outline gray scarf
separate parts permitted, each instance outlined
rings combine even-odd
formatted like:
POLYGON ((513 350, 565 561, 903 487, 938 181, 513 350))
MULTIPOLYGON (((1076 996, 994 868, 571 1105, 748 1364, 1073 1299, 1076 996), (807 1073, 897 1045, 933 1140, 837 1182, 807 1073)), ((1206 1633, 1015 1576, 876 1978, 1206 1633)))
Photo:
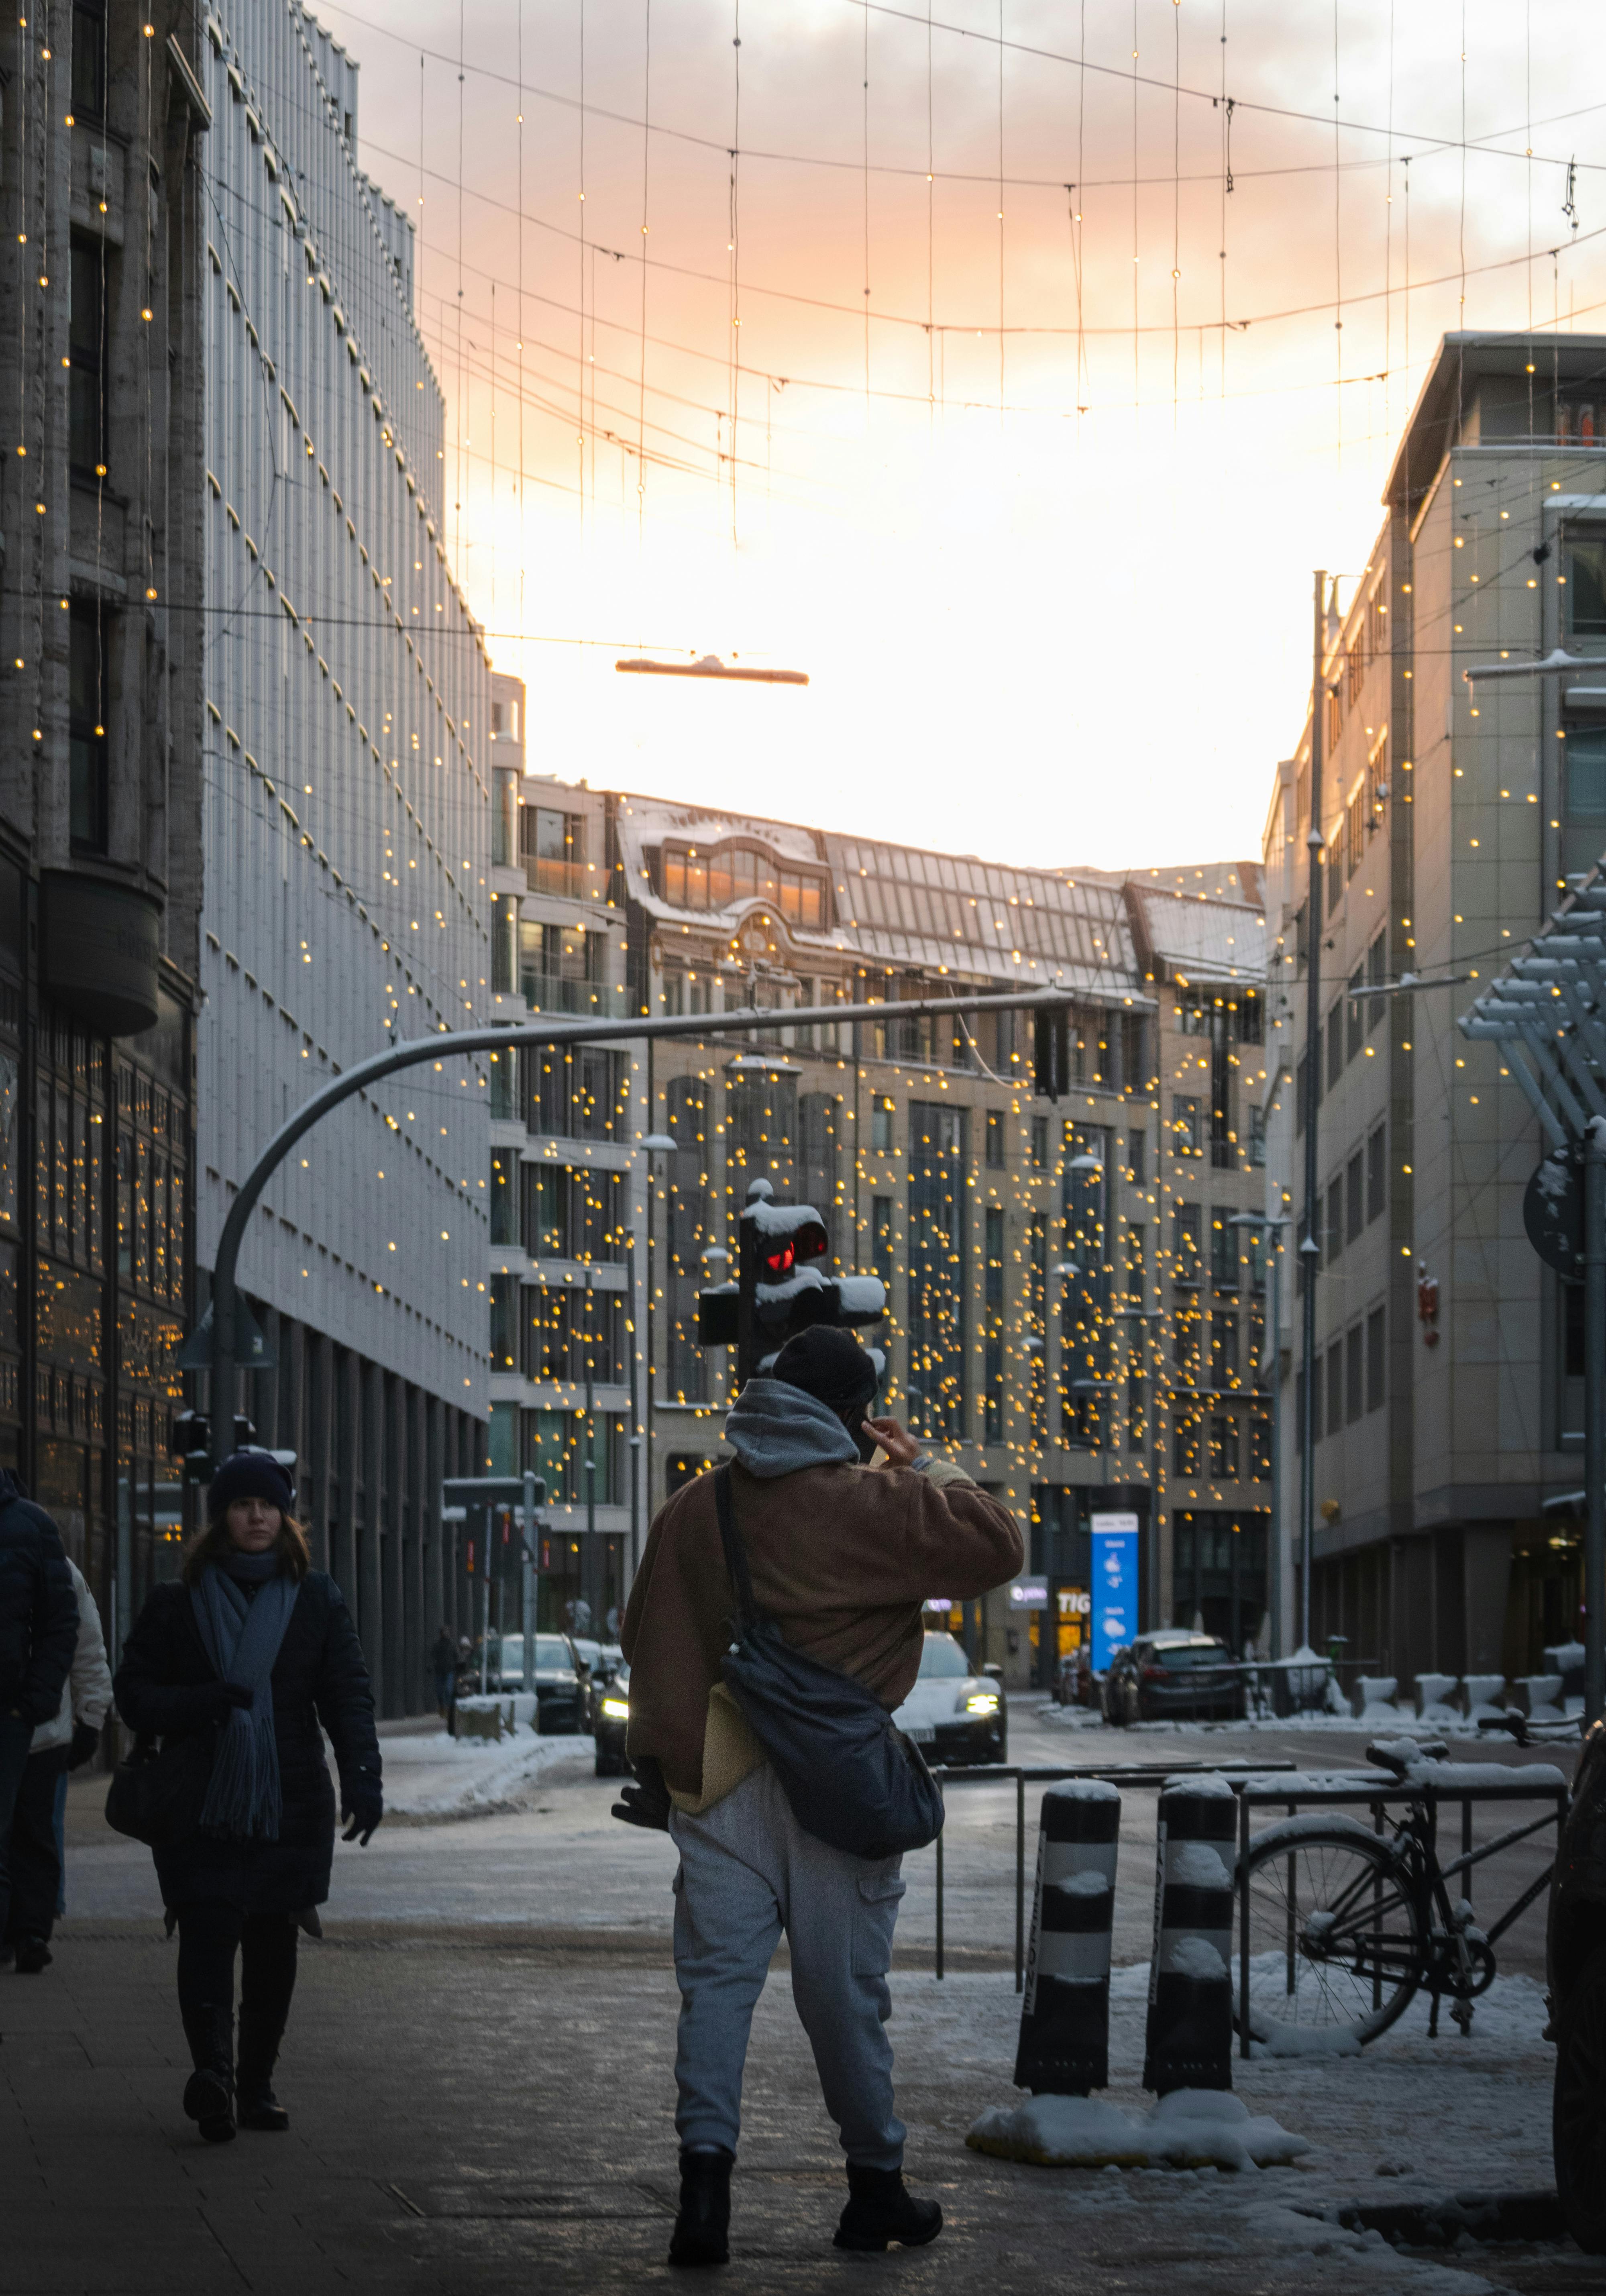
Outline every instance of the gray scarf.
POLYGON ((191 1592, 196 1621, 208 1658, 220 1677, 252 1691, 251 1703, 232 1708, 219 1736, 201 1822, 208 1831, 234 1839, 278 1839, 282 1804, 271 1677, 299 1588, 275 1553, 256 1555, 237 1554, 224 1566, 209 1563, 191 1592))
POLYGON ((755 1375, 746 1382, 725 1423, 725 1438, 748 1472, 767 1480, 819 1464, 858 1463, 859 1451, 840 1417, 823 1401, 785 1382, 755 1375))

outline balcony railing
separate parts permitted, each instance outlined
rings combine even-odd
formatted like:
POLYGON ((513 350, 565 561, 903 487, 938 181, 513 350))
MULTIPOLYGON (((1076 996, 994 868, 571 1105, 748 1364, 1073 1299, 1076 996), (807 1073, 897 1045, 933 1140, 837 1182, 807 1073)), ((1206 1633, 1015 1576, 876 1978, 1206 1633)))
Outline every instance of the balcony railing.
POLYGON ((624 1015, 624 985, 569 979, 524 968, 520 975, 520 992, 533 1011, 584 1017, 615 1018, 624 1015))

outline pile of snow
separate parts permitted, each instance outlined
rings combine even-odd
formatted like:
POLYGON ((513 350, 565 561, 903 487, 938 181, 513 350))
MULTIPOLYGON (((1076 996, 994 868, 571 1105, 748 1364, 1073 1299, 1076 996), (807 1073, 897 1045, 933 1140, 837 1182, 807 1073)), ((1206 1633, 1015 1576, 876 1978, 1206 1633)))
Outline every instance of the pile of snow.
POLYGON ((1241 2100, 1231 2093, 1182 2089, 1163 2097, 1147 2113, 1135 2116, 1097 2098, 1039 2095, 1017 2107, 994 2107, 975 2121, 965 2140, 972 2149, 1000 2158, 1045 2166, 1191 2169, 1211 2166, 1228 2170, 1287 2165, 1311 2150, 1308 2140, 1287 2131, 1271 2118, 1252 2116, 1241 2100))
POLYGON ((541 1737, 525 1731, 501 1742, 449 1736, 444 1732, 385 1741, 383 1785, 387 1811, 392 1815, 435 1817, 487 1810, 508 1804, 542 1771, 566 1754, 590 1751, 589 1742, 571 1735, 541 1737))

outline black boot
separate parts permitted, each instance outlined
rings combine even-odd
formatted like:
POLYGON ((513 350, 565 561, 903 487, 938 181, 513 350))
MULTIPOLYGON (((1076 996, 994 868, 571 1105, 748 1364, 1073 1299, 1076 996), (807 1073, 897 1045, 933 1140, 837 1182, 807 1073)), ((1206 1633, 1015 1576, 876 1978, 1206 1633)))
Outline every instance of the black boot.
POLYGON ((199 2124, 200 2134, 208 2143, 224 2143, 234 2138, 233 2064, 233 2011, 209 2006, 183 2011, 183 2022, 194 2068, 184 2093, 183 2105, 185 2114, 199 2124))
POLYGON ((671 2266, 706 2267, 726 2263, 729 2254, 730 2182, 734 2154, 725 2147, 705 2146, 683 2149, 680 2155, 680 2202, 668 2259, 671 2266))
POLYGON ((40 1974, 51 1963, 53 1957, 48 1944, 45 1939, 36 1934, 20 1936, 16 1940, 14 1953, 15 1968, 18 1974, 40 1974))
POLYGON ((848 2161, 846 2168, 851 2195, 841 2215, 833 2244, 846 2250, 882 2252, 894 2241, 910 2248, 934 2241, 942 2227, 942 2212, 937 2202, 916 2198, 905 2188, 901 2169, 884 2170, 848 2161))
POLYGON ((239 2015, 235 2085, 237 2123, 241 2128, 279 2133, 288 2130, 290 2117, 273 2092, 271 2077, 285 2024, 285 2017, 242 2006, 239 2015))

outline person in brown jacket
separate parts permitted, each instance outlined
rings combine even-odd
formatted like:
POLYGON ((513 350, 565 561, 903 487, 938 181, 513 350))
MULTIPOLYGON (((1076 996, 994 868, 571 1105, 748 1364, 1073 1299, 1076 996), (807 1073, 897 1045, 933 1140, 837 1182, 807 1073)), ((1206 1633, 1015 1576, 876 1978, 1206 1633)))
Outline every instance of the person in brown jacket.
MULTIPOLYGON (((681 1999, 676 2063, 682 2199, 668 2260, 685 2265, 725 2262, 742 2075, 753 2011, 781 1932, 790 1939, 793 1994, 846 2158, 849 2195, 834 2239, 838 2246, 874 2250, 927 2243, 941 2229, 941 2209, 908 2193, 901 2178, 905 2128, 894 2112, 888 1972, 901 1881, 898 1858, 864 1861, 805 1832, 720 1673, 734 1610, 709 1473, 671 1496, 654 1520, 629 1598, 621 1642, 631 1669, 628 1752, 642 1778, 661 1776, 680 1863, 675 1881, 675 1961, 681 1999)), ((873 1359, 847 1331, 816 1325, 786 1343, 768 1376, 749 1379, 725 1423, 735 1521, 749 1559, 756 1603, 792 1645, 861 1681, 891 1711, 914 1686, 922 1651, 922 1603, 932 1593, 974 1598, 1015 1576, 1023 1563, 1020 1535, 1011 1513, 951 1463, 924 1455, 896 1420, 867 1417, 877 1382, 873 1359), (878 1446, 889 1464, 867 1472, 878 1446)))

